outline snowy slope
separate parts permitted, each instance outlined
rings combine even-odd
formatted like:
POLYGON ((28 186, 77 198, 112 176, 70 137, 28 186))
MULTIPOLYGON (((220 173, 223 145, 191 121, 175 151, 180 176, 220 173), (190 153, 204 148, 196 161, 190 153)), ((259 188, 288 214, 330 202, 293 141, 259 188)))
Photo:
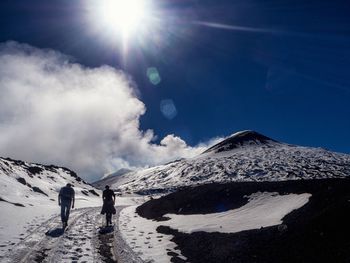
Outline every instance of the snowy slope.
POLYGON ((210 148, 202 154, 194 158, 188 159, 183 159, 167 164, 127 174, 123 182, 119 181, 112 186, 126 192, 133 192, 148 193, 166 190, 170 191, 180 187, 216 182, 249 181, 274 181, 304 179, 337 178, 345 177, 350 175, 350 156, 346 154, 336 153, 320 148, 305 147, 281 143, 253 131, 244 131, 235 134, 216 145, 210 148))
POLYGON ((50 204, 53 202, 57 202, 57 195, 60 188, 70 182, 74 187, 76 194, 76 199, 87 201, 92 198, 94 199, 99 196, 96 189, 77 176, 76 173, 66 168, 59 167, 52 165, 48 166, 28 163, 16 160, 0 158, 0 198, 9 203, 18 203, 25 207, 30 206, 34 206, 38 203, 45 204, 50 204))
POLYGON ((132 170, 126 168, 122 168, 118 170, 117 171, 112 173, 106 174, 103 176, 103 179, 106 179, 112 177, 120 176, 128 173, 132 171, 132 170))
POLYGON ((104 190, 105 186, 108 185, 112 184, 116 184, 117 182, 122 183, 124 178, 128 178, 129 177, 125 176, 133 171, 129 169, 122 168, 113 173, 109 174, 108 174, 105 176, 100 180, 93 183, 91 184, 98 189, 104 190))
POLYGON ((0 230, 0 257, 3 252, 3 248, 9 249, 10 245, 14 245, 31 231, 38 225, 52 216, 59 213, 60 209, 58 205, 58 193, 61 187, 69 183, 73 184, 76 195, 76 208, 95 206, 100 205, 101 199, 99 191, 85 182, 72 171, 68 169, 59 167, 53 165, 47 166, 38 164, 34 164, 5 158, 0 158, 0 230))

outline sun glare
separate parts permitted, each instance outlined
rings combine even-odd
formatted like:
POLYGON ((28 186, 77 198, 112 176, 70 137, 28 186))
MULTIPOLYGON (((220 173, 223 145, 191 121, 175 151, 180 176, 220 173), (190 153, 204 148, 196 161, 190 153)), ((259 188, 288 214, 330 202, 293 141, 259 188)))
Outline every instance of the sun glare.
POLYGON ((108 45, 113 47, 120 54, 122 54, 125 64, 132 49, 136 48, 139 50, 145 50, 153 45, 159 46, 163 39, 161 33, 164 27, 163 11, 160 9, 158 0, 86 0, 85 7, 85 13, 88 23, 90 35, 97 37, 108 45))
POLYGON ((129 37, 130 34, 135 33, 139 30, 141 25, 145 26, 147 18, 148 7, 146 5, 145 0, 102 0, 101 3, 100 15, 103 22, 108 27, 113 31, 117 33, 121 33, 123 37, 129 37))

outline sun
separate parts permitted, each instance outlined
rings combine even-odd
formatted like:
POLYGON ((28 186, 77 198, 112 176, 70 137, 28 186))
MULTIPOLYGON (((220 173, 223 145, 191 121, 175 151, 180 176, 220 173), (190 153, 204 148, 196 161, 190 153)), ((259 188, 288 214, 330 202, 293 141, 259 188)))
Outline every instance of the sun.
POLYGON ((86 27, 88 34, 112 49, 122 55, 123 62, 127 62, 131 53, 136 50, 142 52, 155 45, 160 46, 164 41, 162 32, 166 29, 164 10, 158 0, 84 0, 83 16, 86 22, 86 27))
POLYGON ((100 18, 105 26, 109 28, 113 32, 121 34, 124 38, 128 38, 132 34, 136 33, 142 27, 146 26, 148 22, 149 14, 149 10, 145 0, 101 0, 100 3, 99 14, 100 18))

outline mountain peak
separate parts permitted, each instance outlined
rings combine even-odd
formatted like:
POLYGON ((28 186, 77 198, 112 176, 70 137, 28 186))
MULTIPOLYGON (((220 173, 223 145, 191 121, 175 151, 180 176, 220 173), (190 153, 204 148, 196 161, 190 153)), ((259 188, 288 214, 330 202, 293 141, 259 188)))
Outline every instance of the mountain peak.
POLYGON ((127 173, 131 172, 132 170, 126 168, 122 168, 114 172, 104 175, 102 178, 103 179, 111 177, 120 176, 127 173))
POLYGON ((278 142, 274 140, 255 131, 251 130, 244 130, 246 131, 241 131, 233 134, 224 140, 217 144, 211 147, 204 152, 202 153, 207 153, 212 152, 216 153, 220 152, 229 151, 243 146, 252 145, 258 145, 267 144, 271 142, 273 142, 277 143, 278 142))

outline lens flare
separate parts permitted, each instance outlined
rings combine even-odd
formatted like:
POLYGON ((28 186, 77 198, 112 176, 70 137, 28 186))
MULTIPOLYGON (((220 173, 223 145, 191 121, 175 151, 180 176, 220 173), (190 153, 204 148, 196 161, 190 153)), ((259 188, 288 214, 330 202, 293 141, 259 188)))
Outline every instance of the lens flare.
POLYGON ((158 85, 161 81, 161 78, 159 73, 157 69, 158 68, 152 67, 151 67, 147 69, 147 77, 148 77, 150 82, 154 85, 158 85))
POLYGON ((175 118, 177 114, 177 110, 175 105, 173 101, 170 99, 164 99, 166 100, 162 100, 160 104, 160 109, 162 113, 167 119, 171 120, 175 118))

